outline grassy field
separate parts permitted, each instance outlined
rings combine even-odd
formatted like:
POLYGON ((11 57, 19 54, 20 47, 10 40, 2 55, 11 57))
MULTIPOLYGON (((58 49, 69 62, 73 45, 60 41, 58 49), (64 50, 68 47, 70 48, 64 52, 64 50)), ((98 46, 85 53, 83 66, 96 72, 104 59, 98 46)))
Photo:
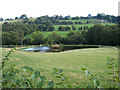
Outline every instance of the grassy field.
MULTIPOLYGON (((65 36, 70 32, 68 31, 54 31, 57 33, 61 36, 63 37, 67 37, 65 36)), ((53 32, 41 32, 44 36, 45 37, 46 37, 53 32)))
POLYGON ((79 22, 86 23, 88 21, 94 22, 96 20, 100 20, 98 19, 82 19, 78 20, 58 20, 61 21, 67 21, 65 22, 69 21, 73 22, 73 23, 77 21, 77 22, 81 21, 79 22))
MULTIPOLYGON (((110 71, 107 67, 107 57, 109 57, 114 58, 116 63, 118 62, 118 50, 115 50, 109 47, 110 48, 97 48, 81 49, 73 50, 57 53, 53 53, 47 52, 49 53, 30 52, 25 52, 17 50, 10 56, 10 60, 6 63, 8 65, 12 63, 13 64, 15 63, 17 68, 19 68, 26 65, 31 67, 35 70, 41 71, 41 74, 46 76, 48 80, 52 80, 56 82, 58 82, 58 79, 56 79, 52 72, 53 70, 53 68, 60 68, 64 70, 65 74, 68 78, 65 82, 66 85, 70 84, 71 85, 74 87, 72 88, 76 87, 85 88, 87 84, 88 82, 89 84, 88 76, 86 76, 84 72, 81 69, 82 66, 84 66, 93 74, 97 75, 98 80, 100 80, 104 88, 105 87, 109 87, 109 86, 114 83, 111 83, 107 81, 113 77, 108 75, 108 74, 110 71)), ((5 56, 6 54, 10 49, 11 48, 2 48, 2 56, 5 56)))
MULTIPOLYGON (((85 26, 88 26, 89 28, 95 25, 96 24, 83 24, 79 25, 74 25, 76 28, 77 31, 79 27, 83 27, 82 28, 85 26)), ((71 27, 71 31, 72 29, 72 25, 54 25, 55 31, 58 31, 58 27, 61 26, 65 26, 63 27, 67 26, 71 27)), ((113 23, 101 23, 101 25, 116 25, 113 23)))

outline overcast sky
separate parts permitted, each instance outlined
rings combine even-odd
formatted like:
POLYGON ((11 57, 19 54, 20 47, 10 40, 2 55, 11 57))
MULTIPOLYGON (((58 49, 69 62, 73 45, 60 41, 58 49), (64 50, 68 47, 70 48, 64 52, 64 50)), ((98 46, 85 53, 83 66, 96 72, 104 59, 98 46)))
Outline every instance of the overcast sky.
POLYGON ((76 16, 87 16, 88 14, 92 14, 92 16, 97 15, 99 13, 103 13, 118 16, 118 1, 120 1, 120 0, 1 0, 0 3, 0 17, 7 18, 15 18, 16 16, 18 17, 23 14, 25 14, 29 17, 37 17, 45 15, 51 16, 56 15, 60 15, 67 16, 65 15, 76 16))

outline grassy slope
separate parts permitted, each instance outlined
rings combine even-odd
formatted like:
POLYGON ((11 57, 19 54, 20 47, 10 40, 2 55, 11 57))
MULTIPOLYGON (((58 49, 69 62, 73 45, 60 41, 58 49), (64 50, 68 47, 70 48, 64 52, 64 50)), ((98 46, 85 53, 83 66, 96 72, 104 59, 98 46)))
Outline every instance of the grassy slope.
MULTIPOLYGON (((53 68, 56 67, 62 68, 64 70, 65 74, 68 78, 65 82, 67 84, 69 84, 75 87, 79 86, 80 88, 85 87, 86 87, 87 83, 89 83, 88 77, 87 77, 83 71, 81 71, 81 67, 84 66, 92 73, 96 75, 97 75, 98 79, 103 83, 101 84, 105 87, 108 87, 109 84, 113 84, 106 81, 109 79, 111 79, 111 76, 108 76, 109 70, 107 67, 107 57, 115 58, 116 63, 117 63, 118 55, 118 51, 111 48, 91 48, 89 49, 82 49, 69 51, 58 53, 43 53, 35 52, 37 53, 31 52, 27 52, 17 51, 12 54, 10 58, 10 61, 7 62, 8 66, 11 63, 15 63, 16 65, 16 67, 21 67, 26 65, 32 67, 36 70, 43 71, 40 73, 46 76, 47 76, 48 80, 53 80, 57 82, 59 81, 53 76, 52 71, 53 68)), ((4 49, 3 47, 2 52, 3 50, 3 56, 7 53, 9 49, 4 49)))
POLYGON ((8 23, 13 22, 19 22, 17 21, 22 22, 23 22, 23 19, 20 19, 16 20, 10 20, 1 22, 1 23, 8 22, 8 23))

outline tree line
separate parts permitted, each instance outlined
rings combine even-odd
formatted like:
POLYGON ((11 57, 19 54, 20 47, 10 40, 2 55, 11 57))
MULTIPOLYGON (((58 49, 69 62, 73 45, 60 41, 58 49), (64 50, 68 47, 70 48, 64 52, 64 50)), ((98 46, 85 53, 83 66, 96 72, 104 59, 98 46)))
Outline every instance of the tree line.
POLYGON ((107 26, 99 25, 101 24, 96 24, 96 25, 92 27, 87 30, 83 30, 82 32, 78 31, 70 31, 67 35, 66 37, 61 37, 58 33, 54 32, 52 32, 52 33, 48 35, 49 36, 45 38, 42 33, 38 30, 32 31, 32 32, 30 31, 35 29, 28 29, 28 27, 23 24, 19 23, 16 22, 16 25, 12 27, 14 27, 14 29, 11 27, 7 27, 3 25, 3 29, 2 38, 3 45, 10 45, 10 44, 14 45, 18 44, 17 45, 23 44, 28 45, 35 45, 56 43, 61 44, 82 44, 99 45, 120 45, 120 29, 118 25, 107 26))
MULTIPOLYGON (((59 24, 57 23, 61 24, 62 23, 58 21, 61 20, 76 20, 89 19, 93 18, 94 19, 106 20, 113 23, 118 23, 117 17, 118 18, 117 16, 110 15, 106 15, 103 13, 101 14, 99 13, 95 16, 90 15, 92 14, 87 14, 89 15, 85 17, 81 16, 71 17, 70 15, 63 17, 62 15, 58 16, 60 15, 56 15, 49 17, 48 15, 44 16, 38 17, 38 19, 41 18, 43 18, 51 20, 53 24, 59 24)), ((15 17, 14 19, 10 18, 4 19, 1 17, 0 20, 1 21, 5 20, 4 21, 10 20, 19 19, 27 18, 27 16, 28 15, 24 14, 19 17, 15 17)), ((37 22, 37 21, 36 20, 36 22, 37 22)), ((70 23, 69 22, 69 24, 70 24, 70 23)), ((72 23, 71 22, 71 24, 72 24, 72 23)))
POLYGON ((81 26, 77 28, 76 26, 72 25, 71 27, 69 26, 59 26, 58 29, 60 31, 72 31, 73 29, 73 31, 77 30, 77 29, 81 31, 82 30, 88 30, 90 28, 88 26, 84 26, 84 27, 81 26))

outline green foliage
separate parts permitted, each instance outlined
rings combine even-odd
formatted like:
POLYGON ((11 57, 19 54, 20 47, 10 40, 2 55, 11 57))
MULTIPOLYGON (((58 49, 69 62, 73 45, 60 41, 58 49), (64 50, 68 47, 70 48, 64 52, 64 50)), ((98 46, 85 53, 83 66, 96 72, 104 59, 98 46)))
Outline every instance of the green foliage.
POLYGON ((2 44, 5 45, 11 44, 11 34, 8 32, 2 32, 2 44))
POLYGON ((84 73, 91 78, 89 79, 91 82, 87 84, 87 88, 102 88, 101 82, 99 81, 95 75, 90 73, 85 67, 82 67, 82 70, 86 72, 84 73))
POLYGON ((40 31, 36 31, 32 33, 31 36, 32 38, 31 43, 34 45, 39 45, 43 43, 44 43, 44 36, 43 35, 40 31))
POLYGON ((108 56, 107 60, 108 64, 107 62, 108 66, 108 68, 111 69, 111 73, 110 71, 109 75, 112 75, 113 79, 112 77, 113 80, 111 80, 113 84, 111 87, 112 88, 118 88, 119 86, 119 82, 120 80, 118 76, 119 72, 118 69, 118 65, 116 64, 115 63, 113 58, 109 58, 108 56))
POLYGON ((61 37, 60 35, 55 32, 52 32, 52 33, 48 35, 48 37, 47 42, 51 44, 52 42, 52 44, 56 43, 60 43, 62 38, 61 37))
POLYGON ((66 41, 67 43, 72 44, 84 44, 85 40, 85 39, 81 33, 77 31, 78 32, 72 31, 68 33, 66 38, 67 40, 66 41), (69 42, 67 42, 67 41, 68 41, 69 42))
POLYGON ((96 26, 91 27, 88 31, 87 33, 86 31, 87 36, 86 34, 86 38, 89 44, 105 45, 119 45, 119 43, 117 42, 119 42, 118 37, 119 39, 120 29, 119 31, 117 26, 114 27, 115 26, 108 27, 110 26, 105 26, 98 24, 94 25, 96 26), (116 27, 116 29, 114 28, 116 27), (118 41, 116 41, 117 39, 118 41))
MULTIPOLYGON (((110 71, 112 72, 108 73, 111 77, 112 74, 112 79, 114 80, 108 80, 113 83, 112 86, 108 87, 111 88, 118 88, 119 86, 119 82, 120 80, 118 76, 119 72, 118 70, 118 66, 119 65, 115 64, 114 59, 108 57, 107 60, 108 64, 107 62, 108 66, 108 68, 112 70, 110 71)), ((82 67, 82 70, 86 72, 84 73, 91 78, 89 80, 93 82, 91 84, 90 82, 87 86, 87 88, 102 88, 101 82, 99 81, 95 75, 90 73, 85 67, 82 67)))
POLYGON ((8 54, 4 57, 6 58, 3 58, 2 64, 3 72, 2 74, 3 78, 2 87, 5 88, 16 88, 14 87, 19 88, 44 88, 42 87, 46 88, 50 88, 53 87, 52 81, 48 82, 46 83, 48 83, 46 87, 45 84, 46 77, 42 76, 39 71, 35 71, 31 68, 27 66, 22 67, 21 70, 14 67, 16 66, 14 65, 13 64, 6 68, 4 68, 6 60, 10 60, 9 59, 10 54, 13 52, 13 48, 12 50, 8 52, 8 54), (20 79, 16 78, 17 74, 16 76, 17 73, 22 73, 22 78, 20 79))
POLYGON ((53 68, 54 72, 53 73, 57 79, 59 79, 60 82, 56 82, 55 84, 55 88, 59 87, 60 86, 61 86, 65 88, 68 87, 69 88, 73 87, 70 85, 66 85, 64 82, 68 77, 65 76, 63 70, 59 68, 53 68))
POLYGON ((20 17, 20 19, 27 18, 27 15, 26 14, 22 14, 20 17))
POLYGON ((56 78, 58 78, 62 80, 62 82, 56 83, 54 83, 54 82, 50 80, 51 81, 47 80, 47 78, 45 76, 41 75, 39 71, 34 71, 33 68, 26 66, 24 66, 18 69, 14 64, 12 64, 6 67, 5 63, 7 59, 8 61, 9 59, 9 57, 11 53, 15 50, 15 48, 10 51, 8 53, 2 61, 2 67, 3 71, 2 76, 3 80, 2 81, 2 88, 53 88, 58 86, 65 85, 64 82, 64 81, 66 78, 64 75, 63 70, 61 69, 54 68, 54 73, 56 78), (21 77, 18 78, 18 75, 21 74, 21 77))
POLYGON ((16 65, 10 65, 9 68, 4 70, 3 73, 3 82, 2 84, 4 88, 16 88, 14 87, 19 88, 53 88, 54 86, 54 85, 53 81, 47 81, 46 77, 41 75, 39 71, 34 71, 31 67, 25 66, 20 69, 16 69, 15 66, 16 65), (17 74, 19 74, 22 73, 21 77, 22 76, 19 80, 17 77, 17 74))
POLYGON ((16 50, 16 48, 15 48, 11 50, 6 54, 8 55, 4 55, 6 56, 2 59, 2 68, 4 68, 5 63, 8 59, 9 61, 9 56, 11 55, 14 50, 16 50))

